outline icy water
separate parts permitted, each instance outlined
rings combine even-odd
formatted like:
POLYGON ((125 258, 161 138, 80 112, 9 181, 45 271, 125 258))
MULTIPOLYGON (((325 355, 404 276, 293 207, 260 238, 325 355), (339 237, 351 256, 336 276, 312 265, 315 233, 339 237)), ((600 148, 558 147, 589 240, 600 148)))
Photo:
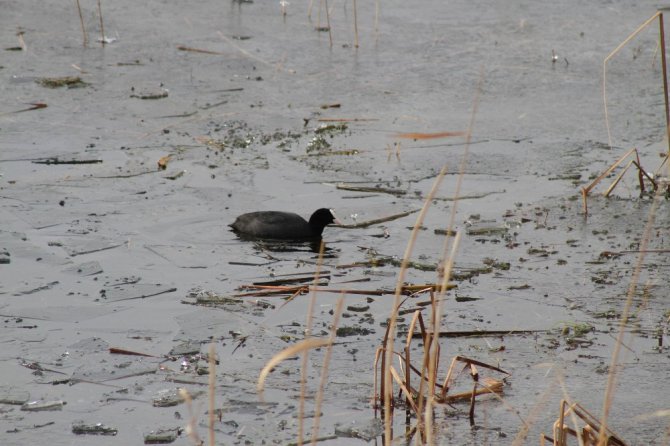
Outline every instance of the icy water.
MULTIPOLYGON (((614 178, 606 178, 591 194, 588 220, 582 213, 580 189, 633 146, 640 150, 642 165, 652 172, 667 149, 656 21, 608 62, 607 88, 612 148, 603 116, 603 59, 661 6, 656 2, 378 2, 358 2, 358 48, 355 44, 353 2, 330 1, 331 36, 326 30, 325 4, 294 3, 256 2, 101 2, 108 45, 101 46, 97 2, 81 1, 89 43, 84 47, 75 2, 2 2, 0 21, 0 313, 3 321, 0 372, 0 439, 2 444, 139 444, 159 430, 177 445, 195 444, 183 429, 194 418, 197 435, 207 440, 208 400, 207 353, 212 342, 216 353, 215 428, 217 444, 287 444, 298 440, 301 360, 286 360, 270 374, 262 401, 255 391, 260 370, 274 354, 304 338, 310 295, 239 296, 247 285, 322 276, 314 307, 313 336, 328 337, 337 299, 344 296, 344 312, 328 368, 318 445, 382 443, 372 404, 375 350, 381 345, 393 300, 392 294, 364 295, 352 291, 392 290, 417 213, 443 165, 447 173, 421 227, 405 282, 418 285, 436 282, 452 211, 462 237, 455 263, 455 287, 444 296, 442 330, 514 334, 442 338, 441 377, 458 354, 507 370, 502 400, 484 397, 476 406, 474 428, 469 427, 467 402, 437 407, 436 416, 438 444, 510 444, 527 429, 524 444, 537 444, 540 432, 550 433, 562 399, 575 401, 599 416, 618 329, 650 214, 649 252, 642 261, 622 353, 609 426, 630 444, 665 444, 668 419, 655 413, 668 407, 668 322, 667 201, 639 198, 637 175, 631 170, 607 200, 601 195, 614 178), (322 265, 310 244, 269 244, 239 239, 227 226, 242 212, 285 209, 306 216, 323 206, 334 208, 345 225, 406 213, 403 217, 356 229, 328 227, 323 234, 327 250, 322 265), (406 137, 408 133, 466 132, 476 103, 470 146, 462 136, 427 139, 406 137), (74 84, 54 88, 44 79, 80 77, 74 84), (189 407, 176 389, 185 387, 194 398, 189 407)), ((310 436, 325 351, 312 352, 308 360, 305 431, 310 436)), ((405 299, 402 310, 425 308, 427 293, 405 299)), ((404 433, 404 413, 398 413, 393 434, 404 433)), ((468 376, 460 376, 458 388, 472 389, 468 376)))

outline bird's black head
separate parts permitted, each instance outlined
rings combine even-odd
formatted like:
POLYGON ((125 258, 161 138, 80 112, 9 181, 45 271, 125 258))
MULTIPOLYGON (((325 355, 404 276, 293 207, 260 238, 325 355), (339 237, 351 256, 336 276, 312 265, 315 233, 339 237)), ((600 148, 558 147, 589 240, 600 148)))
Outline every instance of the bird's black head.
POLYGON ((322 208, 315 211, 311 216, 309 222, 310 225, 321 230, 326 226, 332 223, 339 223, 334 213, 331 209, 322 208))

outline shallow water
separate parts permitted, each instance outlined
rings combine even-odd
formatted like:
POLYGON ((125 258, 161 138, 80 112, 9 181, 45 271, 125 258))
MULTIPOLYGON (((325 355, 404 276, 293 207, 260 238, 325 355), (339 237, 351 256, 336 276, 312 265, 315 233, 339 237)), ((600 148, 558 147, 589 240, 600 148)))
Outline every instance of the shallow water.
MULTIPOLYGON (((508 266, 460 280, 444 301, 443 327, 449 330, 539 330, 521 335, 443 339, 443 374, 455 354, 497 365, 511 373, 502 399, 483 400, 476 408, 477 430, 469 427, 466 404, 438 409, 438 437, 443 444, 509 444, 533 416, 526 443, 535 445, 540 432, 550 432, 562 397, 575 400, 599 415, 618 324, 637 258, 635 252, 608 259, 600 253, 638 250, 651 201, 638 199, 636 176, 630 172, 608 200, 600 196, 610 178, 591 195, 589 219, 582 217, 579 189, 631 147, 639 147, 643 165, 653 171, 664 149, 663 110, 654 32, 645 32, 609 64, 608 83, 613 150, 609 148, 601 88, 603 59, 659 6, 652 2, 495 2, 381 2, 377 27, 373 2, 359 2, 359 48, 353 48, 352 3, 331 1, 333 47, 326 32, 317 32, 317 4, 309 21, 306 2, 291 2, 284 17, 275 2, 200 2, 188 6, 158 2, 102 2, 106 35, 117 40, 101 48, 95 4, 82 4, 91 43, 84 49, 75 5, 26 1, 2 5, 0 36, 4 48, 20 45, 16 32, 22 29, 25 51, 0 51, 0 175, 0 252, 7 250, 9 263, 0 265, 0 309, 3 319, 0 391, 29 392, 29 400, 65 401, 61 411, 27 412, 12 404, 0 404, 2 444, 36 443, 46 435, 54 445, 88 444, 92 437, 72 434, 73 423, 102 424, 119 430, 116 436, 94 438, 98 444, 138 444, 152 430, 184 427, 190 418, 188 406, 154 407, 151 400, 182 385, 195 394, 208 388, 192 362, 169 352, 184 342, 196 343, 203 355, 214 340, 218 357, 216 407, 224 410, 216 425, 218 444, 288 443, 297 439, 300 360, 285 361, 270 375, 262 403, 254 390, 259 371, 272 355, 303 337, 309 296, 303 294, 288 302, 276 296, 244 297, 213 307, 191 305, 206 293, 231 298, 241 286, 295 274, 311 278, 319 257, 308 247, 269 246, 237 239, 227 226, 239 213, 283 208, 307 216, 317 207, 329 206, 347 225, 420 208, 443 164, 448 171, 420 232, 412 259, 425 267, 408 269, 406 283, 434 283, 445 240, 433 231, 448 227, 458 183, 462 179, 454 229, 464 232, 454 268, 458 274, 485 268, 491 259, 508 266), (398 133, 466 131, 476 97, 472 142, 463 168, 464 137, 418 140, 400 138, 398 133), (79 75, 87 86, 47 89, 36 78, 79 75), (319 134, 320 119, 349 119, 345 126, 319 134), (35 164, 49 158, 101 161, 93 164, 35 164), (110 355, 111 346, 154 356, 110 355), (45 102, 48 108, 14 114, 32 102, 45 102), (337 188, 340 183, 388 190, 356 191, 337 188), (158 159, 171 154, 166 170, 157 170, 158 159), (133 97, 166 92, 168 97, 153 100, 133 97), (467 230, 485 227, 497 229, 488 235, 467 230), (593 327, 578 337, 571 336, 576 327, 593 327), (180 51, 179 46, 216 52, 180 51)), ((611 428, 631 444, 662 444, 668 423, 652 414, 666 408, 667 380, 667 264, 663 253, 649 253, 642 266, 610 420, 611 428)), ((348 310, 339 325, 364 330, 357 336, 338 338, 328 369, 320 434, 333 435, 336 426, 372 420, 373 362, 393 297, 345 294, 345 306, 370 306, 364 313, 348 310)), ((346 267, 359 261, 401 258, 417 214, 412 215, 362 229, 326 228, 328 289, 394 289, 398 267, 391 262, 381 266, 346 267)), ((313 334, 326 337, 339 293, 317 293, 313 334)), ((648 248, 666 250, 668 205, 659 201, 648 248)), ((310 354, 306 410, 312 414, 325 351, 310 354)), ((200 395, 192 404, 200 435, 206 439, 207 397, 200 395)), ((339 437, 318 444, 351 444, 365 441, 339 437)), ((429 298, 424 295, 406 301, 407 309, 429 298)), ((397 415, 396 435, 404 431, 403 415, 397 415)), ((193 444, 183 433, 174 444, 193 444)))

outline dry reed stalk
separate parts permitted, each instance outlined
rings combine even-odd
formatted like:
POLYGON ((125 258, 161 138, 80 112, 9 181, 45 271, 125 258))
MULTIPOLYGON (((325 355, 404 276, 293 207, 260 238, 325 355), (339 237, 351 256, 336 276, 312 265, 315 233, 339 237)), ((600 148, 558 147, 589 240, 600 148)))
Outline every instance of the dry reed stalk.
POLYGON ((440 400, 446 399, 446 396, 449 390, 450 384, 457 378, 452 378, 452 374, 454 369, 457 362, 464 362, 464 369, 470 368, 474 365, 496 371, 504 374, 509 375, 509 373, 499 368, 473 359, 460 356, 455 356, 452 360, 446 376, 444 381, 441 387, 442 389, 442 393, 440 396, 440 400))
MULTIPOLYGON (((643 233, 639 256, 632 275, 627 297, 621 317, 619 329, 611 360, 610 370, 603 405, 603 413, 600 424, 598 446, 604 446, 607 442, 605 435, 607 428, 607 419, 612 402, 613 395, 616 384, 616 380, 618 361, 625 334, 625 330, 640 274, 651 232, 660 195, 657 188, 643 233)), ((666 136, 669 146, 668 155, 670 155, 670 119, 668 96, 667 71, 665 56, 664 26, 662 13, 658 12, 645 22, 606 57, 603 63, 603 99, 605 110, 606 125, 608 133, 608 141, 611 148, 612 144, 608 115, 606 89, 606 75, 607 63, 612 57, 655 19, 659 17, 659 29, 660 37, 666 121, 666 136)), ((583 189, 584 209, 586 210, 586 195, 589 190, 583 189)))
MULTIPOLYGON (((413 247, 416 241, 418 228, 420 228, 428 208, 446 172, 446 164, 439 173, 431 190, 425 200, 409 239, 397 278, 395 297, 393 308, 388 325, 384 343, 381 371, 383 375, 381 386, 384 410, 384 423, 385 427, 384 436, 385 443, 390 443, 392 439, 391 429, 392 417, 391 413, 392 401, 392 368, 387 366, 392 360, 397 312, 400 306, 400 292, 413 247)), ((434 334, 424 345, 424 358, 421 375, 420 389, 418 395, 417 416, 421 419, 424 392, 422 390, 425 374, 428 374, 430 392, 426 406, 426 412, 423 423, 427 425, 432 425, 432 412, 439 354, 439 344, 434 334)), ((462 182, 475 117, 483 78, 483 72, 480 77, 470 122, 466 136, 466 148, 461 163, 456 196, 458 196, 462 182)), ((439 309, 433 297, 433 307, 432 322, 435 328, 439 322, 439 309)), ((423 428, 421 433, 427 443, 432 445, 432 428, 423 428)), ((455 206, 453 206, 449 227, 453 227, 455 219, 455 206)), ((446 286, 449 276, 443 279, 442 293, 446 292, 446 286)), ((450 245, 447 237, 443 258, 447 258, 446 254, 450 245)), ((438 333, 439 329, 432 332, 438 333)), ((405 365, 410 368, 410 363, 405 365)), ((423 425, 419 421, 419 426, 423 425)))
MULTIPOLYGON (((551 385, 546 388, 535 404, 531 409, 527 418, 523 420, 524 427, 520 429, 511 445, 512 446, 522 446, 531 428, 535 423, 547 404, 556 384, 556 380, 552 380, 551 385)), ((541 437, 541 443, 543 441, 541 437)))
POLYGON ((611 359, 607 383, 603 405, 602 416, 600 422, 599 441, 597 446, 605 446, 604 439, 607 427, 607 420, 612 402, 616 385, 619 357, 624 341, 628 320, 635 295, 650 238, 653 230, 653 226, 657 209, 660 201, 661 194, 659 189, 655 194, 648 215, 646 224, 641 239, 640 252, 631 277, 631 281, 622 313, 619 326, 619 330, 611 359))
MULTIPOLYGON (((375 351, 374 367, 373 390, 373 394, 371 399, 371 403, 374 407, 375 417, 376 419, 378 406, 377 401, 377 388, 378 390, 377 372, 379 363, 379 359, 383 356, 384 352, 383 347, 378 347, 375 351)), ((384 392, 380 390, 379 394, 381 395, 384 392)), ((380 375, 384 375, 381 372, 380 375)))
MULTIPOLYGON (((298 418, 298 438, 297 442, 299 446, 303 445, 304 423, 304 415, 305 399, 308 359, 309 348, 303 351, 301 367, 300 382, 300 396, 298 418)), ((318 258, 314 275, 314 285, 312 294, 308 304, 305 332, 305 338, 309 339, 311 335, 313 320, 313 314, 316 301, 317 286, 323 262, 323 257, 325 249, 325 243, 321 239, 318 258)))
POLYGON ((330 20, 330 12, 328 6, 328 0, 325 0, 326 17, 329 37, 330 46, 332 49, 333 43, 332 36, 332 32, 330 20))
POLYGON ((215 433, 214 429, 215 417, 215 394, 216 372, 216 360, 215 358, 216 352, 214 343, 210 343, 209 352, 209 371, 208 369, 209 377, 209 406, 208 410, 209 414, 209 442, 210 446, 215 446, 215 433))
POLYGON ((665 37, 663 16, 662 12, 659 16, 659 32, 661 52, 662 71, 663 75, 664 98, 666 121, 666 138, 668 141, 668 151, 665 157, 670 156, 670 105, 669 101, 666 56, 665 37))
MULTIPOLYGON (((662 18, 663 16, 661 12, 656 12, 653 16, 648 19, 641 25, 622 42, 603 60, 603 99, 605 115, 605 120, 608 136, 608 144, 611 150, 613 144, 609 120, 607 97, 606 91, 607 81, 607 63, 625 46, 650 24, 657 18, 659 18, 660 24, 661 36, 663 36, 663 29, 662 18)), ((665 59, 664 42, 661 40, 663 49, 661 53, 662 60, 666 110, 666 124, 668 121, 668 104, 667 81, 667 76, 665 64, 665 59)))
POLYGON ((97 0, 98 11, 99 15, 99 19, 101 34, 101 46, 104 47, 106 43, 103 20, 102 12, 101 7, 101 0, 97 0))
POLYGON ((379 5, 380 1, 379 0, 375 0, 375 18, 374 22, 375 38, 375 42, 377 42, 378 36, 378 27, 379 19, 378 21, 379 15, 379 5))
POLYGON ((187 390, 183 388, 179 388, 179 393, 184 402, 188 409, 189 415, 189 420, 186 426, 185 430, 187 435, 191 440, 193 444, 200 445, 204 444, 204 442, 200 437, 197 432, 197 419, 193 410, 192 400, 191 396, 187 390))
POLYGON ((626 446, 626 443, 610 430, 605 427, 604 434, 601 434, 603 427, 599 423, 598 419, 584 408, 576 402, 569 405, 566 400, 562 400, 559 417, 553 426, 553 440, 554 445, 566 446, 568 436, 572 436, 578 439, 579 443, 588 446, 599 444, 610 446, 626 446), (574 428, 565 425, 565 419, 566 415, 570 415, 574 424, 574 428))
POLYGON ((355 36, 354 47, 357 48, 359 47, 359 37, 358 33, 357 16, 357 0, 353 0, 354 18, 354 32, 355 36))
POLYGON ((320 122, 345 122, 343 123, 350 122, 364 122, 379 121, 379 118, 319 118, 315 121, 320 122))
POLYGON ((391 364, 393 351, 397 313, 400 303, 400 296, 407 268, 418 234, 418 230, 422 226, 425 216, 440 185, 447 170, 447 166, 444 165, 436 178, 432 187, 425 200, 422 208, 412 229, 397 278, 394 297, 394 301, 387 329, 388 336, 384 341, 385 354, 382 360, 383 383, 381 387, 385 390, 382 396, 384 404, 385 443, 390 444, 392 439, 391 432, 391 422, 392 384, 392 379, 390 371, 386 366, 391 364))
POLYGON ((183 45, 178 45, 177 48, 178 50, 205 54, 218 55, 225 55, 225 53, 209 50, 196 48, 192 47, 188 47, 183 45))
MULTIPOLYGON (((416 393, 412 391, 411 387, 409 388, 406 386, 402 378, 398 373, 392 365, 389 368, 390 373, 400 388, 402 392, 405 396, 407 401, 410 405, 415 413, 419 414, 418 409, 416 405, 413 400, 413 396, 416 393)), ((421 422, 419 419, 419 425, 421 422)))
MULTIPOLYGON (((503 381, 488 377, 484 377, 482 380, 484 384, 481 384, 481 388, 475 387, 474 393, 476 396, 481 395, 494 393, 501 394, 503 391, 503 381)), ((467 391, 449 395, 444 399, 444 403, 450 403, 457 402, 463 400, 469 399, 473 396, 473 391, 467 391)))
POLYGON ((283 71, 287 72, 291 74, 295 74, 295 70, 289 69, 285 69, 279 64, 273 64, 255 55, 244 49, 238 45, 230 38, 226 36, 220 31, 216 32, 220 38, 233 47, 243 55, 248 58, 256 61, 269 67, 273 68, 277 71, 283 72, 283 71))
MULTIPOLYGON (((387 216, 356 223, 351 225, 347 225, 341 224, 335 226, 349 229, 353 229, 364 228, 377 224, 394 220, 408 216, 419 211, 417 208, 413 210, 407 211, 387 216)), ((344 190, 349 190, 360 191, 365 188, 360 187, 347 185, 343 183, 338 183, 336 186, 337 189, 344 190)), ((380 189, 378 188, 373 191, 380 191, 380 189)), ((367 191, 371 191, 368 187, 367 191)))
POLYGON ((274 355, 266 364, 261 371, 258 378, 256 391, 261 395, 262 395, 267 377, 274 367, 283 361, 298 354, 311 349, 325 347, 331 342, 327 339, 315 339, 308 339, 298 342, 274 355))
POLYGON ((25 52, 27 51, 27 46, 25 40, 23 36, 25 32, 19 29, 20 30, 16 33, 17 39, 18 39, 20 48, 25 52))
POLYGON ((612 183, 611 184, 603 194, 605 197, 609 197, 609 196, 613 190, 618 184, 621 180, 625 174, 633 164, 635 162, 634 160, 630 160, 626 166, 625 166, 621 172, 619 172, 612 183))
POLYGON ((79 0, 76 0, 76 3, 82 31, 83 37, 83 46, 86 47, 88 43, 88 35, 84 24, 83 15, 79 0))
MULTIPOLYGON (((435 396, 434 391, 437 379, 437 371, 439 360, 439 327, 441 319, 441 303, 446 292, 457 248, 460 241, 460 232, 451 243, 450 237, 445 236, 442 260, 446 263, 442 271, 442 286, 438 293, 438 297, 432 304, 433 320, 433 331, 428 352, 428 372, 430 392, 426 406, 425 420, 426 424, 426 439, 429 445, 433 443, 432 432, 432 411, 430 409, 434 403, 435 396)), ((482 68, 478 81, 469 122, 465 134, 465 146, 459 167, 456 187, 454 193, 454 204, 451 210, 447 233, 451 232, 455 224, 455 220, 458 207, 458 200, 461 190, 472 138, 472 134, 484 77, 482 68)), ((475 396, 473 393, 471 411, 474 411, 474 402, 475 396)), ((441 393, 447 393, 444 385, 441 393)), ((438 267, 438 279, 440 272, 438 267)))
POLYGON ((321 378, 315 401, 315 411, 311 445, 316 445, 318 434, 320 419, 320 415, 324 392, 327 381, 329 364, 332 354, 332 350, 335 340, 337 329, 339 325, 339 320, 342 313, 344 302, 344 296, 341 296, 337 301, 329 340, 330 342, 327 347, 323 363, 321 378))
POLYGON ((591 190, 604 178, 608 175, 618 166, 629 156, 637 150, 636 148, 632 148, 617 160, 613 163, 602 173, 593 181, 587 186, 583 187, 581 191, 583 200, 583 210, 585 216, 588 212, 587 201, 587 197, 591 190))
MULTIPOLYGON (((404 351, 405 355, 405 365, 404 369, 405 373, 405 386, 409 388, 411 385, 410 373, 411 357, 410 350, 412 337, 416 324, 420 318, 422 322, 422 316, 420 310, 415 310, 411 321, 408 328, 408 334, 404 351)), ((406 404, 408 408, 410 404, 410 397, 406 398, 406 404)), ((421 380, 420 382, 420 390, 421 388, 421 380)))
MULTIPOLYGON (((421 370, 420 393, 418 400, 418 413, 422 415, 425 427, 423 434, 425 441, 429 444, 433 444, 432 431, 433 420, 432 417, 432 408, 434 401, 434 382, 433 372, 435 368, 433 363, 434 353, 430 353, 433 351, 433 345, 439 352, 439 345, 436 338, 422 330, 422 337, 424 340, 424 352, 421 370), (425 385, 424 381, 428 381, 428 392, 424 390, 425 385)), ((431 304, 431 327, 434 327, 436 312, 435 292, 431 290, 430 294, 431 304)))
POLYGON ((424 133, 416 132, 398 133, 393 136, 398 138, 419 140, 434 139, 438 139, 451 137, 462 136, 466 136, 466 132, 459 131, 455 132, 451 131, 444 131, 446 132, 424 133))

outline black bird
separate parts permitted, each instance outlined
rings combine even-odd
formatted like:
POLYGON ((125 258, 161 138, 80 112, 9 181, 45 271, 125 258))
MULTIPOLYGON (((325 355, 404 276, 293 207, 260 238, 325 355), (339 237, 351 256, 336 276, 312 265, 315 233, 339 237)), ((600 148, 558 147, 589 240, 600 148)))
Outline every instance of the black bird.
POLYGON ((322 208, 315 211, 308 221, 294 213, 279 211, 260 211, 243 214, 237 217, 234 223, 229 225, 238 234, 250 237, 262 239, 305 240, 313 240, 321 238, 324 227, 332 223, 340 224, 332 210, 326 208, 322 208))

